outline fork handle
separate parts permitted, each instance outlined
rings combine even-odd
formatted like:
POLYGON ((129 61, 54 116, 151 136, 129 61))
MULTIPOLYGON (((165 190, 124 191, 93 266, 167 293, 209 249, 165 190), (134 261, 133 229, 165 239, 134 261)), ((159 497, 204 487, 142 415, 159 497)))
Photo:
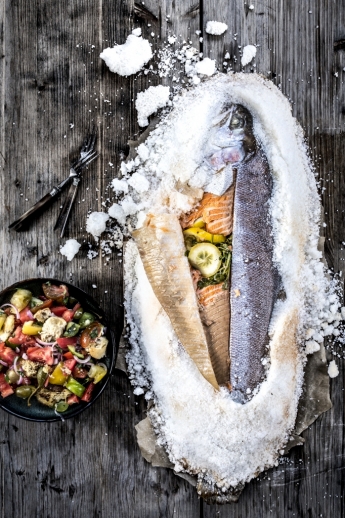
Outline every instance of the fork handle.
POLYGON ((80 176, 74 176, 71 184, 68 191, 65 201, 58 218, 56 223, 54 227, 54 231, 55 230, 60 227, 61 227, 60 237, 62 238, 64 235, 70 213, 76 197, 78 187, 80 180, 80 176))
POLYGON ((25 223, 32 217, 40 212, 45 207, 60 193, 63 186, 65 185, 63 181, 62 183, 55 187, 31 208, 27 211, 18 219, 9 225, 9 229, 18 231, 21 230, 25 223))

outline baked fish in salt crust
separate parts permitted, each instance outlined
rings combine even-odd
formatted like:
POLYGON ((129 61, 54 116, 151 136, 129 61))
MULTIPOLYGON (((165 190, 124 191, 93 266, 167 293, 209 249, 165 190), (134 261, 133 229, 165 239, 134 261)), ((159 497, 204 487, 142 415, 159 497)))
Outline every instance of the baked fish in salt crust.
POLYGON ((145 393, 151 404, 148 414, 157 436, 157 444, 165 449, 174 471, 196 476, 198 493, 220 502, 232 501, 237 490, 265 469, 275 466, 294 428, 302 386, 306 355, 320 349, 320 312, 333 300, 317 246, 320 205, 313 172, 304 146, 302 131, 292 116, 289 103, 273 84, 256 75, 235 74, 218 76, 181 95, 169 116, 156 127, 138 148, 138 155, 127 168, 127 179, 133 171, 150 181, 150 190, 144 194, 132 189, 123 203, 130 202, 137 207, 137 227, 125 249, 125 298, 126 316, 130 331, 130 351, 126 357, 135 394, 145 393))

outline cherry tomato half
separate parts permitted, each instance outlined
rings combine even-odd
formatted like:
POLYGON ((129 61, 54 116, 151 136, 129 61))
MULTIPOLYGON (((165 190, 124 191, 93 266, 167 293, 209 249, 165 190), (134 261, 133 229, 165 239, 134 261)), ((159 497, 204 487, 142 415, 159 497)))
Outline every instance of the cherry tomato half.
POLYGON ((58 286, 45 283, 42 286, 42 287, 45 297, 56 301, 62 304, 63 302, 69 295, 67 286, 63 285, 58 286))
POLYGON ((87 348, 90 344, 92 342, 93 342, 102 335, 103 329, 103 325, 98 322, 94 322, 88 326, 83 332, 81 335, 80 340, 80 344, 83 348, 87 348))

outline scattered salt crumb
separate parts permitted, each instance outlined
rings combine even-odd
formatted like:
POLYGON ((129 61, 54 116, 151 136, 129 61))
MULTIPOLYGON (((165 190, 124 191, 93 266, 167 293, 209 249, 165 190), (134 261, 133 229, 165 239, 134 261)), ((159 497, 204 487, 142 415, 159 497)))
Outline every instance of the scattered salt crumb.
POLYGON ((195 66, 196 73, 202 75, 211 76, 215 73, 216 69, 216 67, 215 60, 211 60, 210 58, 204 58, 203 60, 196 63, 195 66))
POLYGON ((70 239, 66 241, 65 245, 60 248, 60 253, 66 257, 68 261, 71 261, 78 252, 81 246, 81 244, 76 240, 74 239, 70 239))
POLYGON ((169 39, 168 40, 169 44, 173 44, 175 43, 177 38, 175 37, 177 36, 171 36, 167 38, 169 39))
POLYGON ((137 73, 153 56, 150 44, 147 40, 132 34, 127 37, 126 42, 122 45, 117 45, 112 48, 108 48, 104 49, 100 56, 105 62, 111 71, 122 76, 128 76, 137 73))
POLYGON ((339 72, 335 72, 334 75, 336 78, 337 78, 339 74, 337 73, 339 72))
POLYGON ((252 3, 249 7, 249 10, 254 10, 254 6, 252 3))
POLYGON ((93 212, 87 216, 86 228, 87 232, 91 233, 95 238, 98 238, 104 231, 106 227, 106 224, 109 219, 109 215, 105 213, 101 212, 93 212))
POLYGON ((125 225, 126 220, 126 216, 123 208, 119 204, 115 203, 109 208, 108 212, 109 216, 116 220, 116 221, 122 225, 125 225))
POLYGON ((243 54, 241 60, 241 62, 242 66, 246 66, 248 64, 253 60, 256 55, 257 50, 255 46, 253 45, 248 45, 243 48, 243 54))
POLYGON ((92 284, 92 288, 94 288, 94 289, 98 287, 96 286, 98 285, 92 284))
POLYGON ((141 28, 137 28, 132 30, 132 34, 138 37, 140 37, 142 33, 142 32, 141 28))
POLYGON ((119 192, 128 193, 128 185, 126 181, 117 179, 118 178, 114 178, 111 183, 112 187, 113 188, 115 192, 119 192))
POLYGON ((208 21, 206 25, 206 29, 205 29, 208 34, 215 35, 220 35, 222 34, 228 29, 228 25, 224 23, 216 21, 208 21))
POLYGON ((69 124, 71 130, 72 129, 74 128, 74 124, 72 123, 69 124))
POLYGON ((339 370, 334 360, 333 360, 329 363, 328 370, 328 374, 330 378, 334 378, 338 376, 339 372, 339 370))
POLYGON ((317 342, 312 340, 308 340, 305 344, 305 352, 307 355, 312 354, 320 350, 320 346, 317 342))
POLYGON ((229 60, 230 59, 230 55, 229 52, 226 52, 225 56, 224 57, 225 60, 229 60))
POLYGON ((148 117, 159 109, 165 107, 169 100, 170 88, 167 86, 157 85, 159 86, 151 86, 143 92, 139 92, 136 99, 135 106, 138 112, 138 122, 139 126, 143 127, 149 125, 148 117))

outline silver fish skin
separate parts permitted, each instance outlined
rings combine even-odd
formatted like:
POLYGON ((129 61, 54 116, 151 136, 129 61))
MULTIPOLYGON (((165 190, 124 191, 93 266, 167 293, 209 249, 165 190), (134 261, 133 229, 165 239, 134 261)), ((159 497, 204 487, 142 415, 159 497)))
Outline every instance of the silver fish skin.
POLYGON ((253 390, 264 377, 264 369, 261 361, 267 350, 268 340, 268 329, 279 286, 279 274, 273 262, 273 252, 274 242, 270 220, 269 202, 272 193, 273 181, 267 161, 262 150, 257 148, 256 152, 245 161, 238 164, 237 169, 234 210, 233 248, 230 297, 231 315, 230 348, 232 398, 239 403, 245 403, 248 397, 247 389, 253 390))

